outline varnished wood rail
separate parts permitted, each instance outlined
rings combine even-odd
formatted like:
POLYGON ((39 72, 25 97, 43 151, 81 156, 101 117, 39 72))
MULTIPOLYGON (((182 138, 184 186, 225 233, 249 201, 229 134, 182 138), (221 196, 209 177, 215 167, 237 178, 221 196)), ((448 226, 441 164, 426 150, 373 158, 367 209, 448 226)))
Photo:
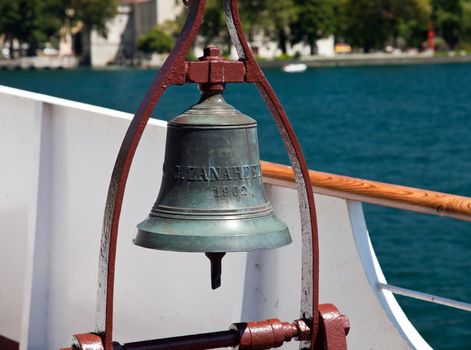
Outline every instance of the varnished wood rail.
MULTIPOLYGON (((310 180, 316 193, 373 204, 394 208, 429 214, 454 218, 467 221, 471 221, 471 198, 403 186, 367 180, 321 172, 310 170, 310 180)), ((295 187, 295 182, 292 168, 288 166, 266 162, 262 162, 262 171, 265 183, 273 184, 288 187, 295 187)))

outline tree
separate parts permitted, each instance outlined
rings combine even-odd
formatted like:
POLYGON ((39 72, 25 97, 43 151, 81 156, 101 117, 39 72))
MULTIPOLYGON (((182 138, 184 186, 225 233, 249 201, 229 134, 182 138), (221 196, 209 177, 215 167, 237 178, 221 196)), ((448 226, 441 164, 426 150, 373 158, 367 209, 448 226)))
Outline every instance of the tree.
POLYGON ((429 0, 406 0, 400 1, 388 0, 389 21, 390 21, 389 25, 392 36, 393 46, 398 47, 398 38, 401 37, 406 40, 409 44, 413 43, 416 46, 420 46, 423 40, 425 39, 428 28, 428 23, 431 13, 431 5, 429 0))
MULTIPOLYGON (((227 31, 226 27, 224 10, 222 0, 207 0, 206 5, 204 18, 199 33, 203 40, 203 46, 207 46, 211 44, 219 43, 223 42, 227 43, 227 52, 230 52, 231 46, 230 36, 227 31)), ((176 19, 173 23, 178 25, 181 29, 183 26, 188 15, 188 12, 185 8, 180 15, 176 19)))
POLYGON ((437 34, 444 38, 450 48, 455 48, 460 38, 462 27, 462 19, 463 13, 462 2, 459 0, 432 0, 433 10, 432 16, 437 34))
POLYGON ((377 0, 342 0, 341 5, 343 29, 343 35, 347 41, 349 41, 351 45, 363 48, 364 52, 368 52, 373 49, 382 47, 388 36, 387 28, 385 24, 385 20, 381 1, 377 0))
MULTIPOLYGON (((240 0, 240 10, 242 23, 248 34, 249 41, 253 41, 257 32, 262 32, 266 35, 273 38, 277 38, 281 49, 285 54, 287 50, 286 45, 289 38, 288 31, 290 22, 293 20, 297 12, 295 9, 294 0, 279 0, 275 1, 265 0, 240 0)), ((216 40, 223 41, 228 43, 228 52, 230 49, 230 38, 226 29, 223 5, 221 0, 207 0, 206 7, 205 17, 201 27, 200 33, 204 38, 204 44, 208 45, 211 41, 216 40)))
POLYGON ((278 40, 278 46, 284 55, 287 53, 287 44, 289 40, 289 27, 292 22, 296 19, 297 13, 295 5, 294 0, 278 0, 276 1, 268 1, 268 13, 269 19, 273 29, 276 36, 278 40))
POLYGON ((8 0, 0 0, 0 14, 1 12, 0 21, 0 33, 4 34, 6 38, 6 41, 10 43, 10 55, 13 51, 13 40, 16 35, 16 27, 20 20, 21 16, 18 10, 18 3, 14 1, 8 0))
POLYGON ((0 0, 0 30, 6 37, 10 44, 10 52, 13 52, 12 47, 13 40, 15 39, 22 43, 28 43, 28 55, 34 55, 38 47, 47 40, 60 29, 61 23, 52 11, 53 8, 48 1, 34 0, 0 0))
POLYGON ((294 0, 279 0, 275 1, 267 0, 240 0, 240 10, 243 23, 248 32, 250 41, 253 40, 256 32, 262 32, 269 37, 277 39, 279 47, 284 54, 287 52, 287 44, 289 40, 289 27, 291 22, 295 20, 297 13, 294 0))
POLYGON ((295 2, 297 13, 297 19, 291 23, 292 42, 304 42, 310 46, 311 54, 315 54, 317 39, 336 33, 338 19, 337 14, 338 0, 295 0, 295 2))
MULTIPOLYGON (((269 0, 240 0, 239 4, 242 23, 248 34, 249 41, 253 41, 256 34, 263 32, 263 34, 272 38, 276 38, 282 51, 286 54, 287 48, 287 43, 289 39, 289 27, 291 22, 295 19, 297 12, 295 6, 294 0, 279 0, 275 1, 269 0)), ((206 8, 205 17, 200 32, 204 38, 204 44, 206 45, 215 40, 223 41, 228 43, 228 51, 230 48, 230 39, 225 26, 225 20, 223 6, 221 0, 208 0, 206 4, 206 8)))
POLYGON ((249 41, 253 41, 258 30, 265 29, 269 28, 272 24, 272 23, 268 9, 269 9, 267 0, 240 0, 239 4, 241 16, 241 20, 246 32, 247 32, 249 41))
POLYGON ((171 51, 173 47, 175 42, 173 38, 158 27, 155 27, 145 34, 138 39, 138 49, 145 53, 167 53, 171 51))
POLYGON ((88 63, 90 59, 90 52, 83 52, 82 49, 84 47, 83 43, 88 41, 91 32, 95 30, 100 34, 106 37, 107 33, 107 23, 110 19, 114 18, 117 12, 117 0, 44 0, 55 3, 56 12, 60 17, 63 24, 70 27, 81 28, 74 38, 74 45, 77 53, 82 55, 82 62, 88 63))
POLYGON ((66 4, 64 14, 69 13, 72 19, 82 22, 85 28, 90 31, 92 30, 96 30, 101 34, 106 35, 107 31, 106 25, 107 21, 115 17, 117 10, 117 0, 67 0, 62 2, 66 4))
POLYGON ((428 0, 341 0, 341 6, 343 17, 343 34, 353 45, 362 47, 365 52, 369 52, 372 49, 381 49, 389 38, 396 44, 400 33, 401 25, 406 22, 415 20, 418 18, 428 18, 430 11, 430 5, 428 0))
POLYGON ((117 0, 0 0, 0 32, 4 34, 11 45, 14 39, 18 40, 21 43, 27 43, 29 47, 28 54, 34 55, 36 50, 42 44, 48 41, 55 36, 59 36, 59 31, 66 23, 72 25, 81 23, 86 30, 96 29, 102 33, 106 33, 106 22, 116 14, 117 6, 117 0))
POLYGON ((463 39, 469 43, 470 40, 471 42, 471 0, 464 0, 461 2, 462 12, 462 20, 461 24, 462 34, 462 39, 463 39))
POLYGON ((200 33, 204 38, 204 46, 208 45, 215 39, 221 38, 225 35, 223 33, 225 30, 225 18, 223 6, 221 1, 217 0, 208 0, 206 6, 205 17, 201 27, 200 33))

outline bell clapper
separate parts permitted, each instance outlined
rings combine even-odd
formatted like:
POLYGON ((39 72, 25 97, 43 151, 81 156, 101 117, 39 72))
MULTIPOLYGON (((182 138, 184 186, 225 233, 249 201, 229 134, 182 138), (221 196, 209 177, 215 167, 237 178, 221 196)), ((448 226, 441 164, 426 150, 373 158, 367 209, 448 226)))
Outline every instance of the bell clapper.
POLYGON ((205 255, 209 258, 211 265, 211 288, 214 290, 218 289, 221 285, 222 263, 222 258, 227 254, 224 252, 220 253, 206 253, 205 255))

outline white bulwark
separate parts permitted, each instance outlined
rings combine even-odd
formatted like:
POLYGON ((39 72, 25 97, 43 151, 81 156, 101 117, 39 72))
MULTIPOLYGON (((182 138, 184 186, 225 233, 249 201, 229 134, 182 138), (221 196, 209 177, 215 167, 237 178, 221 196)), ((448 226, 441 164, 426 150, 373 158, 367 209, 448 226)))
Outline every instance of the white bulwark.
MULTIPOLYGON (((3 111, 0 122, 0 279, 0 335, 20 343, 20 349, 56 349, 69 344, 71 334, 94 331, 99 252, 103 212, 110 176, 123 136, 132 116, 125 113, 0 86, 0 105, 3 111)), ((204 254, 165 252, 146 249, 131 244, 137 224, 147 216, 157 196, 162 172, 166 133, 166 122, 151 119, 140 144, 129 177, 120 224, 116 272, 114 337, 120 343, 227 329, 232 322, 278 318, 289 322, 299 317, 301 286, 301 244, 297 194, 294 189, 274 183, 266 183, 267 193, 277 215, 288 224, 294 241, 291 245, 275 250, 228 254, 224 259, 222 287, 214 292, 210 289, 209 264, 204 254)), ((361 203, 316 193, 320 239, 320 295, 322 303, 334 303, 351 321, 351 330, 347 338, 349 349, 431 349, 408 320, 391 292, 377 287, 386 283, 369 238, 361 203)), ((298 344, 292 341, 284 349, 298 349, 298 344)))

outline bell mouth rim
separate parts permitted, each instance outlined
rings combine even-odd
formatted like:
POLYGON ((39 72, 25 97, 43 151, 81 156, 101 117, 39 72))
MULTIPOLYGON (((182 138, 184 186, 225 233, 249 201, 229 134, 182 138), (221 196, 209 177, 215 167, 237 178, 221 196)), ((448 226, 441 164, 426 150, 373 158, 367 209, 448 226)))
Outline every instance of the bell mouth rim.
MULTIPOLYGON (((250 252, 258 250, 269 250, 284 247, 292 243, 292 239, 289 234, 289 232, 284 233, 289 237, 282 240, 274 244, 240 246, 233 248, 227 246, 223 248, 221 247, 195 247, 190 250, 184 248, 180 248, 177 244, 173 245, 166 246, 157 244, 152 244, 141 242, 137 237, 133 239, 133 244, 139 247, 154 250, 158 250, 170 252, 193 253, 220 253, 222 249, 226 253, 231 253, 250 252)), ((181 239, 187 239, 187 236, 182 236, 181 239)), ((193 237, 188 236, 189 239, 193 237)), ((141 232, 143 231, 139 231, 138 234, 141 232)))
POLYGON ((226 130, 235 129, 248 129, 257 128, 257 122, 250 124, 241 123, 239 124, 225 124, 221 123, 217 124, 194 124, 188 123, 188 124, 168 122, 167 124, 167 128, 182 129, 192 129, 215 130, 222 129, 226 130))
POLYGON ((273 249, 289 245, 292 241, 288 226, 275 215, 249 220, 245 219, 237 220, 239 224, 235 225, 227 220, 222 220, 209 226, 203 222, 198 220, 189 225, 187 220, 180 220, 161 218, 162 219, 152 218, 157 221, 146 225, 147 220, 138 225, 138 230, 133 241, 135 245, 155 250, 186 252, 238 252, 258 250, 273 249))
POLYGON ((255 207, 251 207, 238 209, 223 209, 216 211, 208 209, 188 209, 190 208, 181 209, 174 207, 160 205, 152 209, 148 217, 157 219, 160 218, 179 219, 186 220, 233 220, 242 219, 261 218, 267 216, 273 215, 273 209, 270 203, 267 202, 263 205, 255 207))

